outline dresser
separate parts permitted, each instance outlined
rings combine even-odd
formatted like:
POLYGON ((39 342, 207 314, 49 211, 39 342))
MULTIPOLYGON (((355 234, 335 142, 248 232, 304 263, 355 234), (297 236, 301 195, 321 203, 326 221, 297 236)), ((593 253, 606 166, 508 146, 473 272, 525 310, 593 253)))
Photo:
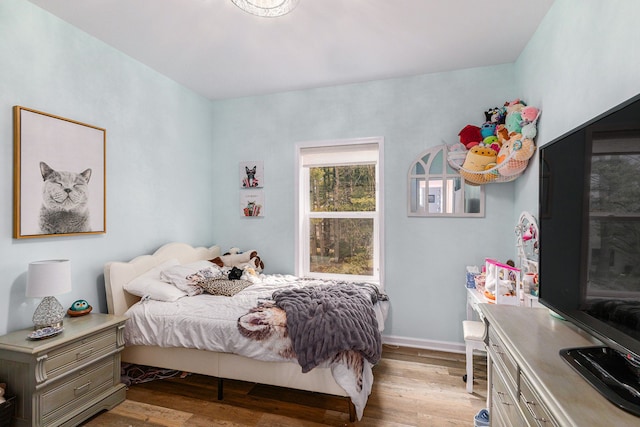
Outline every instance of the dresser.
POLYGON ((15 395, 16 413, 13 426, 75 426, 84 420, 103 410, 112 408, 124 400, 126 396, 126 387, 120 381, 120 353, 124 346, 124 325, 126 317, 95 313, 83 316, 64 319, 64 331, 57 336, 41 340, 28 340, 31 329, 16 331, 0 337, 0 378, 7 383, 11 394, 15 395))
POLYGON ((542 426, 557 427, 640 426, 640 418, 619 409, 602 396, 565 362, 559 354, 560 349, 585 346, 601 345, 601 343, 574 325, 551 315, 548 309, 488 304, 480 304, 478 308, 488 326, 488 337, 487 348, 489 356, 488 377, 491 423, 492 427, 542 426))

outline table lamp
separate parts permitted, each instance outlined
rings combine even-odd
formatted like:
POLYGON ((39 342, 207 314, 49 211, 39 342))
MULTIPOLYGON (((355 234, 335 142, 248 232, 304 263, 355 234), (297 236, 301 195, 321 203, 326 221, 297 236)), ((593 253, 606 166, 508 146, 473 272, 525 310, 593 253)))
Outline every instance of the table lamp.
POLYGON ((27 297, 43 297, 43 299, 36 309, 32 318, 35 330, 47 327, 61 327, 63 323, 63 318, 66 312, 60 303, 53 295, 62 294, 71 291, 71 281, 70 260, 47 260, 31 262, 28 267, 26 294, 27 297))

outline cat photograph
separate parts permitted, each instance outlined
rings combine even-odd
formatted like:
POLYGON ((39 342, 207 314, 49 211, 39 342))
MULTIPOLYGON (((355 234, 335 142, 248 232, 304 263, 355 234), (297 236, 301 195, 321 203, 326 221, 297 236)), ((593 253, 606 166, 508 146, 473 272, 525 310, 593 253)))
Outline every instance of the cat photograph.
POLYGON ((17 239, 38 237, 69 236, 80 234, 106 234, 106 129, 21 106, 14 106, 14 208, 13 237, 17 239))
POLYGON ((88 184, 91 177, 92 170, 89 168, 80 173, 55 170, 41 160, 40 171, 44 182, 42 190, 42 204, 40 209, 39 222, 41 232, 45 234, 65 234, 91 231, 89 209, 89 193, 88 184))

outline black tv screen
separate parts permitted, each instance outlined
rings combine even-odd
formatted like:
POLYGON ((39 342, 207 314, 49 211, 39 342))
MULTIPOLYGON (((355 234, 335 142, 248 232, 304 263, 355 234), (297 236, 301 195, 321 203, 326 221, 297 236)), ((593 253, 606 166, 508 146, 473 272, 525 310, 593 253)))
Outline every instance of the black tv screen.
MULTIPOLYGON (((589 332, 619 354, 621 361, 628 360, 636 371, 640 373, 640 96, 637 96, 540 148, 539 177, 539 226, 540 230, 539 287, 540 302, 561 316, 589 332)), ((631 380, 640 391, 640 374, 631 380)))

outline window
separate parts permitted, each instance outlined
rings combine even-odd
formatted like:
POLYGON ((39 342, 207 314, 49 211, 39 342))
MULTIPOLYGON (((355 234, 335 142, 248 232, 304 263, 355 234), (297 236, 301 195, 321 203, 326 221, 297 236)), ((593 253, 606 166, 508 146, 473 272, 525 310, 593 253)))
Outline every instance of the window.
POLYGON ((441 145, 425 151, 419 157, 411 166, 408 176, 408 216, 435 216, 484 217, 484 192, 482 186, 468 184, 462 178, 447 162, 447 145, 441 145))
POLYGON ((382 236, 381 230, 382 218, 382 138, 359 139, 303 144, 297 145, 297 193, 296 272, 298 276, 355 281, 368 281, 381 282, 382 236))

